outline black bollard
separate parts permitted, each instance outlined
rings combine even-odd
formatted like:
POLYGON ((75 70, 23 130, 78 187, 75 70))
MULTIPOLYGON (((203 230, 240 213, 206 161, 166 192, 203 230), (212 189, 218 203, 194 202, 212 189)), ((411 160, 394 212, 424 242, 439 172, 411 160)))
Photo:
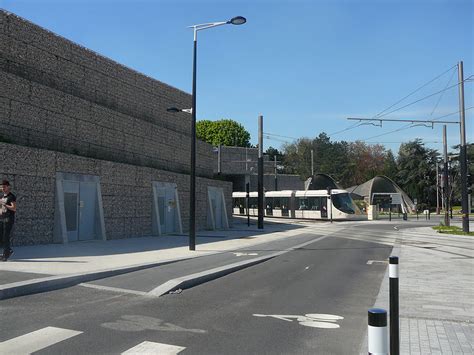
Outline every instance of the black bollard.
POLYGON ((398 267, 399 259, 395 256, 391 256, 389 259, 389 287, 390 319, 390 355, 400 355, 399 332, 399 272, 398 267))

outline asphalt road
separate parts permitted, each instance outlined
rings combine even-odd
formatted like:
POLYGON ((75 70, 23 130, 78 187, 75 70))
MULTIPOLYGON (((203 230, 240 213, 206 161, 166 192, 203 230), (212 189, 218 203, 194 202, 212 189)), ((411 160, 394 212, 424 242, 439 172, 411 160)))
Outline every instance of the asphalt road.
MULTIPOLYGON (((21 346, 29 346, 40 354, 120 354, 138 345, 156 347, 161 346, 153 343, 168 344, 167 355, 183 350, 180 354, 357 354, 367 328, 367 309, 374 304, 386 267, 383 263, 366 264, 370 260, 387 260, 392 246, 357 240, 337 237, 337 232, 323 239, 257 265, 178 293, 156 298, 77 286, 67 289, 1 301, 0 353, 7 345, 16 350, 21 346)), ((357 232, 357 228, 351 228, 352 233, 362 238, 365 232, 357 232)), ((382 234, 393 231, 380 228, 377 233, 382 234)), ((136 273, 124 275, 131 279, 138 278, 136 273)))

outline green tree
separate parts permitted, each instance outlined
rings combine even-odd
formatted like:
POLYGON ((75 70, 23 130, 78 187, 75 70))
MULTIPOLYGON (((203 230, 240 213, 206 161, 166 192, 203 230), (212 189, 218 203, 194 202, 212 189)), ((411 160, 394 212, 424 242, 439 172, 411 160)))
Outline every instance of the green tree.
POLYGON ((351 174, 347 186, 352 185, 357 185, 369 180, 378 175, 383 174, 387 153, 384 147, 379 144, 372 145, 361 141, 356 141, 348 144, 349 154, 348 152, 351 174))
POLYGON ((204 120, 196 122, 196 132, 197 138, 202 140, 215 146, 220 145, 246 147, 250 147, 250 134, 242 125, 235 121, 230 119, 224 119, 216 121, 204 120))
POLYGON ((384 175, 395 181, 397 177, 397 172, 398 172, 395 158, 391 150, 388 150, 385 156, 384 163, 383 171, 383 175, 384 175))
POLYGON ((267 155, 268 156, 270 161, 273 161, 275 157, 276 155, 276 157, 279 162, 282 158, 283 153, 281 152, 277 149, 271 146, 266 150, 265 155, 267 155))
POLYGON ((326 173, 331 176, 342 185, 346 184, 350 177, 348 155, 347 156, 348 146, 347 142, 332 142, 327 134, 323 132, 317 137, 313 139, 305 138, 298 139, 295 143, 284 145, 283 150, 284 157, 283 161, 286 173, 298 174, 303 179, 308 178, 311 174, 311 150, 313 150, 314 173, 326 173))
POLYGON ((416 140, 401 144, 398 155, 397 162, 398 169, 397 178, 397 182, 404 191, 412 198, 417 198, 420 202, 434 207, 436 203, 436 174, 435 169, 438 153, 434 150, 425 147, 421 139, 414 139, 416 140))
MULTIPOLYGON (((461 194, 461 181, 460 156, 460 144, 452 146, 453 151, 449 154, 447 154, 451 156, 449 160, 449 180, 451 185, 450 192, 450 198, 452 203, 457 204, 461 204, 462 197, 461 194)), ((474 170, 474 144, 470 143, 466 143, 467 167, 467 174, 473 176, 474 170)))

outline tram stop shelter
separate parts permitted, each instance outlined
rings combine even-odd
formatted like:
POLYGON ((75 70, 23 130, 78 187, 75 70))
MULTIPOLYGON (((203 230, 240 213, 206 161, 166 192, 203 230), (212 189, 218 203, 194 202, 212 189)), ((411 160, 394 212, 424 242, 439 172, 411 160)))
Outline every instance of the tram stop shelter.
POLYGON ((346 189, 354 200, 364 200, 369 205, 377 205, 381 208, 390 208, 394 206, 400 206, 403 213, 409 212, 413 212, 416 210, 416 206, 408 195, 391 179, 385 176, 377 176, 372 179, 360 185, 350 187, 346 189))

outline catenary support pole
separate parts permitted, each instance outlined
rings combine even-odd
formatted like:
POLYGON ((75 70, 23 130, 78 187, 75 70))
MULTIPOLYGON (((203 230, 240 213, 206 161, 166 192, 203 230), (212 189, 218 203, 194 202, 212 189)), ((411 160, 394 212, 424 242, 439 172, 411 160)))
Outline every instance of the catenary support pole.
POLYGON ((275 154, 274 159, 274 190, 277 191, 278 191, 278 187, 277 170, 277 157, 275 154))
POLYGON ((438 216, 440 212, 439 203, 439 171, 438 160, 436 160, 436 207, 436 213, 438 216))
POLYGON ((389 297, 390 325, 390 355, 400 355, 399 334, 399 272, 398 267, 399 259, 395 256, 391 256, 389 259, 389 297))
POLYGON ((368 310, 368 354, 371 355, 388 355, 389 352, 388 347, 387 324, 387 312, 383 309, 374 308, 368 310))
POLYGON ((458 64, 459 95, 460 129, 460 135, 461 139, 460 152, 461 194, 462 214, 462 224, 463 232, 468 233, 469 231, 469 217, 468 202, 467 169, 467 156, 466 143, 465 120, 464 92, 463 66, 463 62, 461 60, 458 64))
POLYGON ((249 203, 249 199, 250 183, 247 182, 246 185, 246 203, 247 221, 247 225, 250 226, 250 215, 249 210, 250 206, 249 203))
POLYGON ((445 226, 450 226, 449 211, 449 184, 448 165, 447 146, 446 129, 446 125, 443 125, 443 155, 444 161, 443 178, 444 200, 445 211, 443 212, 445 213, 444 220, 445 226))
POLYGON ((258 123, 258 229, 264 229, 264 195, 263 176, 264 172, 263 171, 263 116, 259 114, 258 123))

